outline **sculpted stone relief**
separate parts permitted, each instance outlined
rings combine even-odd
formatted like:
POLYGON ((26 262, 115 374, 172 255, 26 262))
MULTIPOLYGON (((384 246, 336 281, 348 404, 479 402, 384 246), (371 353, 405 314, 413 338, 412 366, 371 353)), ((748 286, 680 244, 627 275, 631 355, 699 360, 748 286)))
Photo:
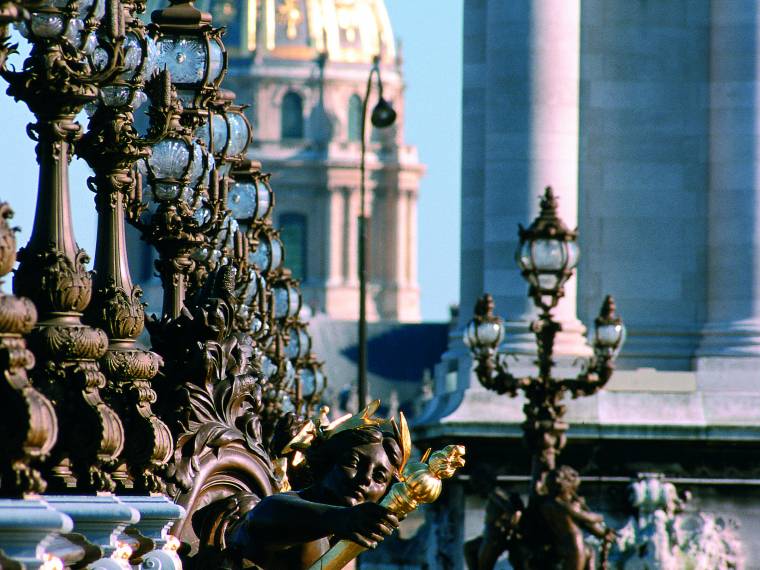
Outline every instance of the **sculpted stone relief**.
POLYGON ((691 495, 679 496, 676 487, 658 474, 642 474, 630 487, 629 501, 638 510, 637 516, 631 517, 623 528, 619 530, 612 556, 615 568, 627 570, 743 570, 745 566, 736 522, 713 514, 698 512, 689 512, 686 507, 691 495))

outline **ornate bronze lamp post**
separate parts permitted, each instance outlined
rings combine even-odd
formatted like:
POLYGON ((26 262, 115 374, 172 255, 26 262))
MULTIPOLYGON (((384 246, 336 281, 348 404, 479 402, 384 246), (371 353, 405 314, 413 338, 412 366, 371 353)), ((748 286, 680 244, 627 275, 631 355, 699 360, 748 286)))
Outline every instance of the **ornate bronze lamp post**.
MULTIPOLYGON (((488 293, 479 299, 475 308, 475 317, 467 326, 464 339, 472 354, 478 379, 485 388, 515 397, 521 391, 527 399, 524 408, 526 419, 522 426, 525 440, 532 454, 532 475, 528 507, 514 506, 514 515, 500 539, 504 541, 502 551, 508 547, 513 565, 519 569, 526 568, 527 552, 546 552, 545 565, 577 555, 560 544, 583 534, 580 528, 601 536, 609 536, 600 519, 595 525, 571 525, 557 532, 557 539, 535 525, 541 524, 559 528, 559 515, 549 501, 561 501, 560 492, 562 485, 573 485, 570 469, 557 467, 557 458, 565 445, 568 426, 564 419, 566 409, 562 402, 568 392, 574 397, 591 395, 603 388, 612 375, 615 359, 625 338, 625 327, 616 313, 613 298, 607 295, 595 324, 594 353, 584 364, 582 371, 574 378, 554 378, 554 340, 562 326, 553 319, 551 312, 564 294, 563 286, 572 275, 578 260, 577 231, 568 229, 557 215, 557 201, 551 189, 547 188, 541 202, 540 216, 527 228, 520 227, 520 245, 516 256, 523 276, 529 284, 529 294, 540 311, 539 318, 530 325, 537 342, 537 376, 515 377, 507 367, 506 355, 497 352, 504 335, 502 320, 494 314, 494 301, 488 293)), ((495 561, 493 544, 484 539, 479 568, 486 568, 495 561)))
POLYGON ((124 13, 126 24, 124 70, 113 83, 101 89, 99 102, 91 116, 88 130, 78 148, 78 154, 86 160, 96 174, 87 182, 96 194, 98 222, 93 299, 86 313, 87 322, 104 330, 109 337, 109 348, 100 363, 109 382, 104 393, 108 402, 117 410, 125 425, 126 440, 124 453, 131 481, 136 489, 154 492, 164 491, 165 487, 157 472, 170 459, 173 443, 169 428, 152 412, 151 405, 157 397, 149 382, 158 372, 161 360, 157 354, 137 347, 136 340, 143 330, 144 320, 141 287, 133 285, 127 260, 125 228, 125 201, 133 200, 135 194, 134 163, 150 154, 150 145, 157 143, 172 120, 168 115, 162 127, 155 129, 154 138, 141 139, 134 126, 133 111, 145 101, 145 81, 154 76, 156 69, 156 46, 130 5, 124 13))
POLYGON ((106 383, 97 363, 107 349, 107 338, 103 331, 81 324, 81 315, 89 303, 92 291, 91 274, 84 268, 88 256, 76 245, 71 219, 68 179, 68 167, 72 147, 82 135, 75 117, 85 104, 98 98, 98 89, 124 71, 124 17, 122 4, 117 0, 106 3, 84 0, 77 2, 42 2, 30 7, 29 18, 19 23, 20 32, 33 46, 20 71, 3 67, 0 73, 9 83, 8 93, 25 102, 38 121, 28 127, 28 134, 38 142, 39 181, 36 214, 30 242, 19 253, 19 266, 14 279, 14 291, 32 299, 41 316, 29 339, 30 345, 39 360, 45 359, 50 365, 37 367, 33 373, 33 381, 55 403, 57 416, 72 418, 61 426, 61 434, 53 453, 49 472, 58 487, 75 485, 82 489, 108 491, 115 489, 111 476, 124 442, 123 427, 118 416, 101 398, 99 391, 106 383))
POLYGON ((359 301, 358 354, 358 411, 366 408, 368 391, 367 378, 367 317, 366 313, 367 279, 367 254, 368 242, 367 238, 366 191, 366 139, 367 113, 372 87, 373 76, 377 75, 378 91, 378 101, 372 111, 370 119, 373 126, 377 128, 387 128, 395 122, 396 114, 389 102, 383 98, 383 87, 380 72, 380 57, 375 55, 368 79, 366 91, 363 101, 361 122, 360 187, 359 246, 359 282, 360 286, 359 301))
MULTIPOLYGON (((152 32, 156 39, 158 67, 169 71, 173 85, 182 103, 182 115, 172 124, 168 135, 153 146, 151 156, 139 164, 140 175, 138 195, 148 201, 142 207, 135 209, 130 221, 141 229, 144 239, 158 248, 160 257, 158 267, 164 287, 163 314, 165 318, 176 318, 181 313, 190 274, 196 269, 196 257, 206 252, 208 237, 223 212, 224 196, 220 196, 214 158, 205 145, 198 141, 195 132, 208 118, 208 106, 214 99, 226 69, 226 53, 220 39, 221 31, 212 27, 210 14, 197 9, 188 1, 180 1, 152 14, 152 32), (141 218, 134 214, 146 209, 141 218)), ((164 106, 169 107, 169 101, 157 102, 164 106)), ((168 97, 168 89, 163 89, 163 96, 168 97)))

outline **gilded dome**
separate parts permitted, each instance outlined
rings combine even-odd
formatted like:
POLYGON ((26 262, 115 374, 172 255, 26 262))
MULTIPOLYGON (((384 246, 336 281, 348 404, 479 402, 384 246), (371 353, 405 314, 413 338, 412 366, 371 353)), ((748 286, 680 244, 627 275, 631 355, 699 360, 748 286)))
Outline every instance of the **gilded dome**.
POLYGON ((368 63, 378 53, 384 61, 391 63, 395 57, 395 45, 389 18, 383 0, 198 0, 195 5, 212 13, 214 26, 223 26, 227 28, 224 41, 232 57, 243 57, 255 53, 257 58, 313 61, 320 53, 326 53, 331 62, 368 63))

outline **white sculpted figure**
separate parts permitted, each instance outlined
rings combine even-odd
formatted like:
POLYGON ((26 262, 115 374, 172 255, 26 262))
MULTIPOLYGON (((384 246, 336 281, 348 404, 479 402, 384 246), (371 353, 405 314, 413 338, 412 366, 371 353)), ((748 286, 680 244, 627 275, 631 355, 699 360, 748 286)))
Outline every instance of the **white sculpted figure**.
POLYGON ((629 496, 631 503, 638 511, 636 517, 631 517, 619 532, 612 554, 612 567, 623 570, 744 570, 741 544, 736 532, 737 524, 710 514, 684 512, 685 503, 691 498, 687 493, 681 499, 674 485, 666 481, 661 474, 641 474, 638 480, 632 483, 629 496))

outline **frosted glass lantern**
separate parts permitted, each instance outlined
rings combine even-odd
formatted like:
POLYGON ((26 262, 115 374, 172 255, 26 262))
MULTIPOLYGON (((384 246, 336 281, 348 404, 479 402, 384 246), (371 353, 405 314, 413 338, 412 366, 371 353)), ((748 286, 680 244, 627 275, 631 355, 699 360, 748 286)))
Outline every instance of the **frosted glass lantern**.
POLYGON ((615 301, 609 294, 605 299, 602 305, 599 316, 595 319, 594 348, 596 354, 600 356, 616 357, 625 341, 626 333, 626 329, 621 318, 617 315, 615 301))
POLYGON ((557 200, 551 188, 547 188, 541 200, 540 214, 527 229, 520 226, 519 232, 520 242, 515 258, 523 276, 531 286, 530 294, 538 306, 546 310, 555 306, 563 293, 563 286, 571 276, 579 260, 579 249, 577 245, 577 231, 568 229, 557 214, 557 200))
POLYGON ((224 76, 227 65, 227 55, 220 37, 222 31, 211 26, 212 19, 209 13, 199 10, 188 0, 172 0, 170 7, 152 12, 151 18, 154 25, 158 53, 157 62, 160 69, 167 68, 185 109, 205 107, 213 98, 224 76))
POLYGON ((463 339, 467 347, 474 349, 495 349, 502 341, 504 337, 504 328, 500 319, 485 320, 476 318, 468 323, 463 339))
MULTIPOLYGON (((237 181, 237 180, 232 183, 228 191, 227 206, 240 221, 244 221, 262 220, 266 217, 270 210, 272 201, 271 196, 272 191, 267 181, 253 177, 247 180, 237 181)), ((238 177, 233 173, 236 179, 238 177)))
POLYGON ((289 359, 294 360, 306 357, 308 355, 311 348, 311 339, 305 327, 298 327, 290 330, 288 343, 285 346, 285 351, 286 355, 289 359))
MULTIPOLYGON (((190 205, 194 205, 195 185, 200 183, 207 184, 210 170, 213 166, 213 159, 199 143, 178 137, 169 137, 160 141, 153 146, 151 156, 137 165, 144 177, 147 187, 152 190, 152 197, 158 201, 168 201, 179 199, 190 205)), ((199 203, 195 206, 203 205, 199 203)))
POLYGON ((299 291, 296 287, 286 282, 274 287, 273 291, 274 301, 274 317, 280 319, 291 318, 297 316, 301 306, 301 296, 299 291))

